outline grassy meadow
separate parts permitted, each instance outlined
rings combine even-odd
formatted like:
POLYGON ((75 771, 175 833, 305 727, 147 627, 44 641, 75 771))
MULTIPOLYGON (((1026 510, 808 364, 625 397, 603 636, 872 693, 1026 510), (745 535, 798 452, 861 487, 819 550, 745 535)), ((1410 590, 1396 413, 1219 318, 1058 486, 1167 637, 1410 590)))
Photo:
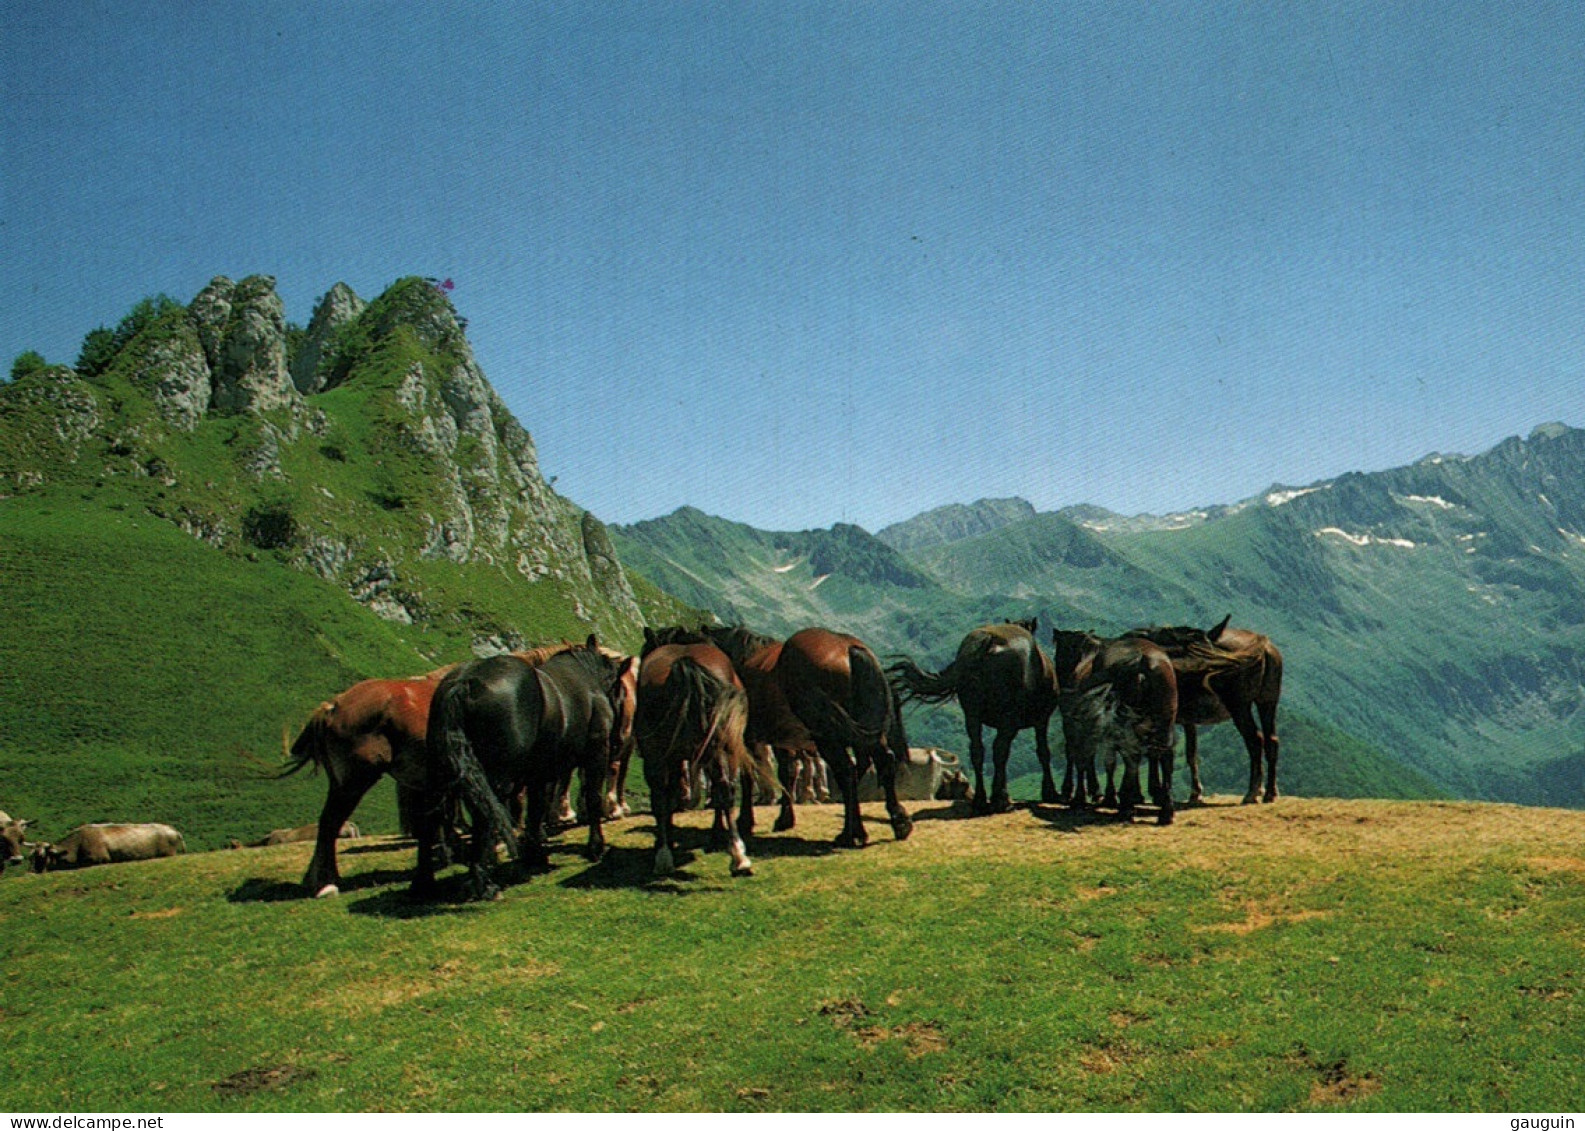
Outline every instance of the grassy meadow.
POLYGON ((296 888, 312 846, 225 852, 0 881, 0 918, 8 944, 0 1000, 11 1057, 0 1083, 0 1108, 14 1111, 577 1110, 1564 1110, 1585 1091, 1585 813, 1466 803, 1286 799, 1255 808, 1221 795, 1166 828, 1041 806, 976 820, 943 803, 919 803, 914 837, 894 843, 878 806, 866 806, 874 841, 863 851, 834 851, 835 807, 803 808, 797 830, 754 839, 755 876, 731 881, 724 856, 702 849, 705 814, 689 813, 680 873, 653 880, 648 815, 617 823, 607 860, 592 867, 577 852, 582 830, 563 833, 552 870, 509 887, 501 903, 413 905, 404 894, 412 847, 386 838, 343 845, 344 895, 306 901, 296 888))

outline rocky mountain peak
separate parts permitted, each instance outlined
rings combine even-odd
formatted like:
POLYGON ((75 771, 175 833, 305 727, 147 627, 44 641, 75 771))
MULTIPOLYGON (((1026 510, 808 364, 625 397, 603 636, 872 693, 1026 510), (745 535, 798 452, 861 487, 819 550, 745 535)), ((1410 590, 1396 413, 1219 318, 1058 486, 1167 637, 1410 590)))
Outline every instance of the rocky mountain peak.
POLYGON ((322 364, 326 359, 326 352, 338 333, 363 313, 368 305, 346 283, 336 282, 317 304, 301 344, 291 362, 292 381, 300 393, 309 394, 321 391, 329 385, 329 373, 322 371, 322 364))

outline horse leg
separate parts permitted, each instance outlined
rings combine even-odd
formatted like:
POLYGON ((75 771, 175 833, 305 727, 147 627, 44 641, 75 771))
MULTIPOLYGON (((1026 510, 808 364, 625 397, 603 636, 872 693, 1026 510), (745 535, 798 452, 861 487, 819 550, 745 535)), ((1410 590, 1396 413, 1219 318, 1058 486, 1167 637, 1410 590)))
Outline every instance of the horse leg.
POLYGON ((1013 728, 998 728, 993 743, 993 780, 990 807, 993 812, 1002 813, 1009 811, 1011 807, 1007 778, 1007 766, 1011 748, 1016 732, 1013 728))
POLYGON ((1172 787, 1174 753, 1170 728, 1165 743, 1153 743, 1150 748, 1152 767, 1151 774, 1154 791, 1153 798, 1158 806, 1158 825, 1168 825, 1173 824, 1175 809, 1172 787))
POLYGON ((825 804, 830 802, 832 798, 826 764, 816 751, 804 755, 814 792, 814 803, 825 804))
POLYGON ((340 880, 336 851, 336 844, 340 829, 364 796, 381 775, 380 770, 360 765, 343 780, 331 784, 318 824, 315 852, 303 880, 304 887, 318 898, 338 894, 340 880))
MULTIPOLYGON (((1037 756, 1042 768, 1042 785, 1041 800, 1042 804, 1053 804, 1062 799, 1057 790, 1052 771, 1052 756, 1049 744, 1049 725, 1050 717, 1049 713, 1034 725, 1037 756)), ((1068 788, 1069 782, 1065 776, 1064 788, 1068 788)))
MULTIPOLYGON (((1115 761, 1107 766, 1105 792, 1102 804, 1108 807, 1117 807, 1119 803, 1119 795, 1115 783, 1115 761)), ((1125 791, 1127 782, 1125 770, 1125 791)), ((1097 780, 1096 786, 1100 785, 1097 780)))
POLYGON ((439 828, 441 817, 438 807, 427 801, 418 806, 415 816, 414 836, 417 844, 415 869, 410 888, 410 894, 414 899, 431 900, 437 893, 435 856, 440 838, 439 828))
POLYGON ((1140 787, 1138 758, 1137 754, 1131 754, 1125 757, 1123 779, 1117 800, 1118 813, 1119 819, 1132 822, 1135 808, 1144 798, 1140 787))
POLYGON ((661 876, 672 874, 675 866, 672 844, 672 817, 678 801, 676 785, 660 764, 665 759, 645 757, 643 771, 651 799, 651 808, 654 819, 655 848, 654 875, 661 876))
POLYGON ((844 826, 835 841, 836 846, 856 848, 864 846, 867 842, 867 834, 864 828, 857 795, 857 771, 851 754, 846 746, 828 741, 819 743, 820 753, 830 767, 842 796, 844 809, 844 826))
POLYGON ((589 826, 589 832, 584 855, 590 862, 597 863, 603 858, 606 848, 606 842, 603 831, 603 807, 600 801, 605 791, 605 776, 607 764, 605 744, 601 743, 599 748, 585 758, 581 767, 580 783, 583 802, 589 826))
POLYGON ((474 832, 468 863, 469 874, 468 885, 471 898, 480 901, 493 901, 501 898, 501 890, 490 875, 496 860, 497 848, 494 837, 488 834, 491 824, 487 813, 472 811, 474 832))
POLYGON ((578 820, 570 801, 572 772, 570 769, 558 779, 552 810, 554 814, 553 821, 560 826, 571 826, 577 824, 578 820))
POLYGON ((1185 762, 1190 774, 1190 783, 1191 787, 1188 802, 1191 806, 1203 803, 1203 788, 1200 775, 1197 736, 1197 725, 1188 723, 1183 723, 1185 762))
POLYGON ((975 786, 971 805, 972 813, 983 814, 990 812, 990 804, 986 790, 983 773, 985 754, 982 733, 982 725, 978 715, 965 712, 965 725, 969 741, 971 761, 975 776, 975 786))
POLYGON ((738 836, 745 840, 753 834, 755 827, 755 791, 757 787, 757 782, 752 770, 742 770, 739 775, 738 788, 741 794, 736 827, 738 836))
POLYGON ((785 831, 795 827, 794 799, 798 772, 802 764, 801 755, 785 748, 774 748, 774 755, 776 762, 778 779, 782 788, 778 817, 773 826, 774 831, 785 831))
POLYGON ((877 779, 884 791, 885 803, 895 839, 899 841, 906 840, 913 830, 912 819, 898 797, 895 784, 898 763, 887 745, 883 744, 873 750, 871 757, 876 769, 877 779))
POLYGON ((530 781, 525 791, 524 827, 521 839, 521 867, 525 874, 533 871, 548 869, 550 863, 546 841, 546 820, 551 803, 557 790, 553 779, 550 783, 530 781))
MULTIPOLYGON (((712 841, 720 834, 721 845, 725 847, 731 859, 730 872, 733 876, 752 875, 752 865, 738 829, 733 826, 731 815, 733 804, 733 783, 730 775, 724 772, 712 761, 711 795, 715 814, 712 831, 712 841)), ((753 777, 746 772, 741 775, 740 787, 744 790, 744 805, 752 806, 753 777)), ((752 811, 750 807, 750 827, 752 827, 752 811)))
POLYGON ((1246 703, 1240 703, 1228 712, 1246 746, 1250 763, 1250 773, 1248 789, 1242 800, 1243 805, 1258 803, 1262 778, 1263 742, 1254 720, 1250 706, 1246 703))
POLYGON ((1266 766, 1266 786, 1263 801, 1270 803, 1278 798, 1277 779, 1277 767, 1279 748, 1279 741, 1276 731, 1277 702, 1268 703, 1262 702, 1257 705, 1260 714, 1262 743, 1264 750, 1266 766))

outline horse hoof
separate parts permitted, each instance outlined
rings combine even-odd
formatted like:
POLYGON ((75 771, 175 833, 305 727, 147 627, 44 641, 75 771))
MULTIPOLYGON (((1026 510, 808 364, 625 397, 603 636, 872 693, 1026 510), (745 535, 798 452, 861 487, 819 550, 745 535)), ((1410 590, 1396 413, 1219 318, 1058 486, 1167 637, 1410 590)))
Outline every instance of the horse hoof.
POLYGON ((1172 824, 1174 820, 1174 813, 1171 811, 1163 811, 1159 813, 1157 822, 1158 826, 1167 826, 1172 824))
POLYGON ((330 883, 323 886, 315 893, 315 899, 321 899, 339 895, 339 888, 336 884, 330 883))
POLYGON ((1012 804, 1009 797, 1005 795, 998 795, 992 800, 990 811, 997 814, 1009 812, 1012 808, 1012 804))
POLYGON ((1277 798, 1277 793, 1273 791, 1266 794, 1262 800, 1266 803, 1273 803, 1277 798))
POLYGON ((734 864, 731 869, 730 874, 734 877, 753 876, 753 866, 751 861, 745 859, 740 865, 734 864))
POLYGON ((891 821, 895 839, 900 842, 908 839, 913 829, 913 821, 908 815, 901 815, 891 821))
POLYGON ((1258 796, 1254 793, 1249 793, 1244 796, 1241 801, 1241 805, 1253 805, 1258 803, 1258 796))
POLYGON ((671 848, 662 848, 657 851, 654 866, 654 874, 658 876, 670 875, 674 869, 674 860, 671 848))
POLYGON ((1048 789, 1043 787, 1041 797, 1041 803, 1045 805, 1056 804, 1062 800, 1054 789, 1048 789))
POLYGON ((795 819, 792 815, 788 814, 777 818, 773 825, 773 831, 780 832, 789 830, 795 827, 795 819))

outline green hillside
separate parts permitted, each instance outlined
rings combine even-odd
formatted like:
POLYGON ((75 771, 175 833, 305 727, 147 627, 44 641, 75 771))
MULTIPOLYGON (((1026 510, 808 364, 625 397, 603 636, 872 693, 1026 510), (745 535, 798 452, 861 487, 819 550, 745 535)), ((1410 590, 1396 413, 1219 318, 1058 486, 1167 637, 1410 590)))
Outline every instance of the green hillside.
MULTIPOLYGON (((622 569, 602 523, 552 492, 539 474, 531 440, 479 373, 449 300, 421 280, 402 280, 366 306, 340 287, 320 307, 345 298, 340 319, 316 316, 317 335, 284 324, 270 279, 260 276, 235 284, 220 279, 188 306, 164 299, 142 303, 115 329, 90 333, 77 369, 33 366, 0 386, 0 722, 0 808, 31 818, 46 838, 88 820, 164 820, 181 828, 195 848, 315 819, 325 784, 305 773, 283 782, 261 781, 260 772, 279 762, 283 727, 295 732, 314 705, 362 678, 412 675, 478 654, 596 632, 615 646, 637 647, 642 622, 684 619, 692 610, 622 569), (311 368, 305 392, 294 381, 311 368)), ((379 791, 357 815, 368 827, 394 828, 388 790, 379 791)))

